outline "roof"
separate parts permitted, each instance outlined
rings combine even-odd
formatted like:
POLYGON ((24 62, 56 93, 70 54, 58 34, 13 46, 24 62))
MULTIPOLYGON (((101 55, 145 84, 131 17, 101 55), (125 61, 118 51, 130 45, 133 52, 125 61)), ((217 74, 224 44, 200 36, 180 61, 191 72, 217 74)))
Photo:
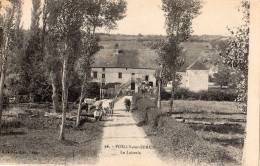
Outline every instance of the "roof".
MULTIPOLYGON (((104 46, 104 49, 102 49, 94 55, 94 63, 91 67, 102 68, 124 68, 145 69, 157 69, 159 66, 157 60, 158 56, 155 50, 151 49, 146 46, 141 42, 138 42, 134 40, 126 41, 115 41, 112 40, 108 41, 101 41, 102 46, 104 46), (117 54, 118 49, 124 52, 117 54), (118 45, 117 49, 114 49, 116 44, 118 45)), ((186 69, 190 67, 199 57, 203 56, 207 45, 206 43, 187 42, 182 44, 185 49, 185 62, 183 66, 177 71, 182 72, 186 72, 186 69)), ((203 68, 207 71, 208 69, 203 68)))
POLYGON ((157 57, 157 55, 155 51, 150 49, 137 49, 127 50, 107 49, 102 49, 94 55, 95 60, 94 61, 94 65, 93 63, 92 67, 96 67, 117 68, 133 68, 150 69, 154 69, 158 68, 158 65, 156 61, 157 57))
POLYGON ((186 69, 188 70, 207 70, 209 69, 205 67, 202 63, 197 60, 186 69))

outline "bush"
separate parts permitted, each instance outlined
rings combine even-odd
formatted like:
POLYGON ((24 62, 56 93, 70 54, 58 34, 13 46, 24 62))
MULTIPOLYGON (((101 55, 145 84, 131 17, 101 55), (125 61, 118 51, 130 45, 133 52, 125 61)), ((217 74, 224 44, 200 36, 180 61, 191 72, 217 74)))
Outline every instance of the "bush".
POLYGON ((157 128, 160 118, 164 116, 167 116, 167 113, 163 113, 159 111, 161 110, 157 110, 159 109, 155 107, 148 107, 146 111, 147 117, 147 124, 151 125, 153 129, 157 128))
POLYGON ((149 100, 145 98, 141 97, 143 96, 139 94, 135 94, 133 98, 133 106, 135 109, 136 110, 135 113, 137 116, 139 123, 139 125, 144 125, 148 124, 152 126, 153 128, 158 126, 158 122, 161 116, 165 116, 167 114, 163 113, 162 113, 157 109, 155 104, 153 100, 149 100))
MULTIPOLYGON (((201 91, 197 92, 189 91, 188 89, 184 88, 180 88, 175 91, 174 99, 191 100, 189 99, 196 100, 214 101, 235 101, 235 99, 237 98, 237 94, 238 93, 225 91, 215 90, 201 91)), ((162 100, 168 100, 171 98, 171 94, 166 92, 167 91, 162 91, 161 96, 162 96, 162 100)))
POLYGON ((7 121, 2 121, 2 123, 0 127, 2 129, 15 128, 19 128, 21 125, 21 121, 17 119, 13 119, 15 120, 7 121))
POLYGON ((161 100, 169 100, 171 98, 171 94, 167 92, 164 90, 162 90, 161 93, 161 100))
POLYGON ((137 110, 137 102, 138 100, 143 98, 143 95, 139 93, 135 94, 134 93, 132 100, 132 108, 133 112, 135 110, 137 110))
MULTIPOLYGON (((163 142, 165 147, 169 147, 168 151, 171 151, 174 155, 176 157, 184 159, 188 158, 194 161, 195 160, 210 162, 215 162, 218 160, 234 161, 233 160, 223 148, 219 146, 213 147, 210 142, 205 141, 202 137, 198 136, 195 131, 194 131, 190 128, 184 124, 182 124, 178 122, 174 119, 170 117, 164 117, 160 118, 159 123, 157 129, 157 135, 159 138, 155 146, 162 148, 164 148, 163 147, 159 145, 163 142)), ((160 150, 165 151, 165 148, 160 150)))
MULTIPOLYGON (((152 143, 158 151, 162 153, 163 156, 167 155, 168 157, 181 159, 185 160, 187 159, 200 162, 202 161, 207 162, 218 162, 219 160, 223 161, 232 162, 235 160, 229 156, 227 151, 223 148, 221 146, 213 145, 209 142, 205 140, 200 136, 191 128, 187 125, 177 122, 174 118, 167 116, 169 114, 160 112, 155 106, 155 104, 149 100, 141 97, 138 95, 133 97, 133 100, 137 108, 134 114, 137 116, 135 116, 139 122, 139 126, 146 125, 146 132, 152 132, 157 134, 151 138, 152 143)), ((190 93, 193 98, 196 93, 190 93)), ((207 96, 207 93, 203 94, 207 96)))

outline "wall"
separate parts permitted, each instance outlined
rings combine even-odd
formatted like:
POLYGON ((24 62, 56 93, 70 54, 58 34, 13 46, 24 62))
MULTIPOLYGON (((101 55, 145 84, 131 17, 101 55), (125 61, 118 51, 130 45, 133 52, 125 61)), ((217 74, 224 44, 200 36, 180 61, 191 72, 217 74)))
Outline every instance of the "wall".
POLYGON ((197 92, 197 91, 204 90, 208 90, 208 75, 209 71, 207 70, 188 70, 186 71, 187 77, 187 82, 186 86, 189 90, 197 92))
MULTIPOLYGON (((184 88, 186 88, 187 79, 186 76, 186 72, 178 72, 176 73, 182 77, 180 83, 179 87, 184 88)), ((172 85, 172 81, 171 81, 167 83, 165 91, 166 90, 168 92, 172 91, 171 90, 172 85)))
MULTIPOLYGON (((154 76, 155 70, 153 69, 140 69, 122 68, 105 68, 105 71, 103 71, 103 68, 92 68, 92 72, 91 75, 93 79, 93 72, 97 71, 97 79, 94 79, 91 81, 96 82, 100 82, 102 79, 102 74, 105 74, 105 79, 102 80, 107 84, 108 83, 113 83, 118 82, 123 84, 131 80, 132 77, 136 78, 141 78, 141 80, 144 80, 146 75, 149 75, 149 79, 148 82, 153 82, 153 86, 156 86, 156 80, 154 76), (122 78, 119 78, 118 76, 120 71, 122 74, 122 78), (135 73, 135 75, 133 77, 131 73, 135 73)), ((135 89, 137 93, 138 87, 137 83, 135 89)))

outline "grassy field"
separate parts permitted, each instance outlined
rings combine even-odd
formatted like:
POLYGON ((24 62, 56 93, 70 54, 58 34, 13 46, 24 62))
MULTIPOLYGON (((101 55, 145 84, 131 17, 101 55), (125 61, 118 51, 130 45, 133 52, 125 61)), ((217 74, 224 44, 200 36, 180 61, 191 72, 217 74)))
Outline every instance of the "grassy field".
MULTIPOLYGON (((240 164, 242 157, 242 152, 244 140, 244 134, 246 123, 246 115, 241 112, 237 107, 235 102, 227 102, 205 101, 190 101, 178 100, 174 102, 174 111, 183 112, 183 114, 178 114, 186 120, 193 120, 207 122, 223 122, 228 124, 226 125, 215 125, 193 124, 184 124, 195 131, 200 137, 209 142, 214 146, 214 145, 223 147, 236 162, 240 164)), ((169 106, 167 101, 162 101, 162 111, 168 111, 169 106)))
MULTIPOLYGON (((103 125, 105 121, 95 122, 91 119, 84 118, 82 125, 78 128, 74 128, 75 121, 66 121, 65 134, 65 141, 61 142, 58 141, 59 125, 62 120, 50 117, 44 117, 43 114, 44 110, 19 110, 19 108, 16 110, 19 114, 10 116, 13 111, 5 113, 5 117, 10 117, 4 119, 6 124, 13 124, 8 127, 2 127, 3 129, 0 135, 0 163, 4 163, 31 164, 96 164, 98 158, 98 154, 101 147, 102 136, 103 132, 103 125)), ((75 110, 71 113, 75 115, 75 110)))
POLYGON ((155 108, 153 102, 142 99, 135 102, 138 106, 134 114, 135 118, 144 129, 152 143, 161 157, 168 161, 177 160, 187 161, 193 163, 205 163, 210 165, 233 166, 241 165, 243 144, 244 142, 244 136, 246 115, 240 112, 237 108, 235 103, 231 102, 198 101, 182 101, 180 100, 174 101, 174 110, 175 114, 161 114, 164 112, 168 112, 169 108, 167 101, 162 102, 162 107, 161 112, 155 108), (185 123, 188 122, 192 122, 196 120, 196 123, 185 123), (177 120, 183 119, 183 121, 179 121, 177 120), (207 125, 203 123, 207 121, 207 125))
MULTIPOLYGON (((237 107, 235 102, 230 102, 220 101, 222 102, 216 101, 202 101, 196 100, 192 101, 184 100, 175 100, 173 106, 174 113, 175 112, 194 113, 217 113, 222 114, 220 113, 227 114, 244 114, 240 111, 239 111, 237 107)), ((169 102, 167 101, 162 101, 162 110, 163 112, 167 112, 169 109, 169 102)))

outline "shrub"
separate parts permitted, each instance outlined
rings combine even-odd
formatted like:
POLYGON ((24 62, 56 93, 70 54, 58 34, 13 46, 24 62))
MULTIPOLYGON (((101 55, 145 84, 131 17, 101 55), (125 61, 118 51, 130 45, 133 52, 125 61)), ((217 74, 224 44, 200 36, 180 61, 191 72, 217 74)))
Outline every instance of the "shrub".
MULTIPOLYGON (((174 118, 167 116, 169 114, 160 112, 155 106, 155 104, 149 100, 144 98, 140 98, 140 96, 134 96, 133 101, 134 99, 137 110, 134 112, 139 122, 139 126, 146 125, 146 132, 154 131, 157 134, 151 138, 151 140, 156 149, 164 155, 168 155, 168 157, 172 157, 181 159, 185 160, 188 159, 194 161, 214 162, 223 161, 232 162, 235 160, 227 154, 229 153, 225 149, 220 146, 214 145, 207 141, 199 135, 191 128, 187 125, 177 122, 174 118)), ((201 98, 205 97, 206 93, 201 91, 201 98)), ((190 93, 190 96, 197 97, 195 93, 190 93)))
POLYGON ((153 100, 149 100, 145 98, 141 97, 143 96, 141 95, 136 94, 133 98, 133 107, 137 108, 136 109, 135 113, 137 116, 138 122, 139 120, 139 125, 146 125, 146 124, 150 125, 154 128, 158 126, 158 122, 161 116, 166 116, 166 114, 165 113, 161 113, 156 107, 156 105, 154 101, 153 100))
POLYGON ((134 93, 132 100, 132 110, 136 110, 138 105, 137 106, 137 102, 138 100, 143 98, 143 95, 139 93, 135 94, 134 93))
POLYGON ((167 115, 166 113, 159 112, 161 111, 157 109, 159 108, 153 107, 148 107, 146 111, 147 115, 147 123, 153 127, 151 128, 156 128, 158 125, 160 118, 164 116, 168 116, 167 115))
POLYGON ((0 127, 2 129, 15 128, 19 128, 21 125, 21 121, 17 119, 14 119, 10 121, 2 121, 2 123, 0 127))
MULTIPOLYGON (((236 97, 237 99, 237 94, 236 92, 232 92, 216 90, 201 91, 197 92, 189 91, 188 89, 184 88, 180 88, 175 91, 174 99, 178 99, 187 100, 191 99, 196 100, 216 101, 235 101, 236 97)), ((171 94, 166 92, 167 91, 162 91, 161 97, 162 95, 162 100, 168 100, 171 98, 171 94)))
POLYGON ((171 94, 168 92, 166 92, 162 87, 161 94, 161 100, 169 100, 171 98, 171 94))
MULTIPOLYGON (((165 146, 169 147, 169 151, 174 154, 174 156, 185 159, 188 158, 194 160, 204 161, 211 162, 215 162, 218 160, 222 160, 233 161, 233 159, 229 156, 227 151, 225 151, 222 147, 218 146, 213 147, 213 145, 209 144, 211 143, 206 141, 201 137, 196 134, 197 133, 184 124, 182 124, 178 122, 174 119, 170 117, 162 117, 159 121, 157 129, 158 134, 157 135, 159 138, 155 146, 157 146, 163 148, 163 147, 159 145, 163 141, 165 146)), ((160 150, 165 151, 165 148, 160 150)))

